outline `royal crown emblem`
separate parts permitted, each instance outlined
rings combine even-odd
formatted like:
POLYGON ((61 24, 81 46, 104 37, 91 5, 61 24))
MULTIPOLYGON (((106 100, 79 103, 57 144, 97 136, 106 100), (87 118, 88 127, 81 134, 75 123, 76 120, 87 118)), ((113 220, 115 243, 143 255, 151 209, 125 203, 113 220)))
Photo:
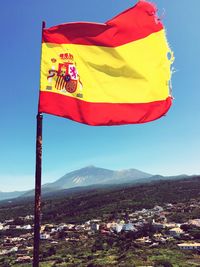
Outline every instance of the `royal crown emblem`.
MULTIPOLYGON (((76 65, 74 61, 74 56, 70 53, 60 53, 58 59, 59 57, 59 61, 55 58, 51 58, 51 62, 52 66, 50 70, 49 68, 47 79, 49 84, 46 89, 50 91, 53 86, 56 90, 63 92, 64 93, 71 93, 71 94, 76 92, 78 88, 82 89, 82 84, 80 80, 80 77, 77 70, 76 65)), ((81 97, 82 97, 82 93, 79 92, 76 96, 81 97)))

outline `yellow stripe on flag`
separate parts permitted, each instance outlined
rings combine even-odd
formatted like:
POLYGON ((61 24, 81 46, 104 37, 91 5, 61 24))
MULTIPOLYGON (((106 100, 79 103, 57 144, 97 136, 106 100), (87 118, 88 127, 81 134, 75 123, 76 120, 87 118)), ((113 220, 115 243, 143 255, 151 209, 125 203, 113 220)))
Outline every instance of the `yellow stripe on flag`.
POLYGON ((42 49, 41 72, 41 83, 40 90, 53 92, 64 95, 80 99, 80 95, 82 96, 81 100, 90 102, 101 103, 146 103, 156 101, 165 100, 169 95, 170 67, 171 62, 167 58, 167 53, 171 52, 167 43, 164 30, 162 30, 146 37, 146 38, 131 42, 114 48, 110 47, 70 44, 60 44, 42 43, 42 49), (59 55, 63 53, 69 53, 73 55, 80 81, 77 90, 73 93, 69 93, 64 90, 59 90, 54 86, 61 81, 56 80, 56 75, 53 76, 54 71, 58 69, 58 65, 61 61, 59 55))

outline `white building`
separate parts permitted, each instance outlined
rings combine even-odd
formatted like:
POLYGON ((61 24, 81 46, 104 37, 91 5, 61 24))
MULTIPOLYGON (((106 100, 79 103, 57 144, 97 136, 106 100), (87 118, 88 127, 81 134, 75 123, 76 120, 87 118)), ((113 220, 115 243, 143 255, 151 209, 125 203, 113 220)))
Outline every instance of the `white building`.
POLYGON ((156 212, 163 212, 164 211, 163 207, 157 205, 152 209, 156 212))
POLYGON ((170 236, 174 237, 178 237, 183 233, 185 232, 180 228, 178 227, 174 228, 173 228, 169 230, 169 232, 170 236))
POLYGON ((28 215, 24 217, 25 220, 29 220, 34 219, 34 216, 32 215, 28 215))
POLYGON ((22 228, 26 230, 31 230, 32 228, 33 227, 29 224, 30 225, 24 225, 22 228))
POLYGON ((178 247, 183 250, 200 250, 200 243, 180 243, 182 244, 178 244, 178 247))
POLYGON ((123 228, 123 224, 118 223, 120 224, 116 223, 115 227, 112 229, 114 230, 118 233, 120 233, 121 232, 123 228))
POLYGON ((137 231, 137 230, 133 225, 133 224, 129 222, 130 223, 124 224, 122 229, 125 231, 137 231))
POLYGON ((152 227, 156 230, 160 230, 165 228, 165 225, 162 223, 155 222, 155 221, 153 218, 152 227))
POLYGON ((10 252, 17 252, 18 251, 18 247, 14 247, 10 249, 10 252))
POLYGON ((40 238, 41 240, 45 240, 50 239, 50 235, 45 233, 41 234, 40 233, 40 238))
POLYGON ((92 231, 99 231, 99 229, 100 225, 97 223, 91 223, 91 225, 90 226, 92 231))
POLYGON ((200 227, 200 219, 192 219, 194 220, 189 220, 189 224, 199 227, 200 227))

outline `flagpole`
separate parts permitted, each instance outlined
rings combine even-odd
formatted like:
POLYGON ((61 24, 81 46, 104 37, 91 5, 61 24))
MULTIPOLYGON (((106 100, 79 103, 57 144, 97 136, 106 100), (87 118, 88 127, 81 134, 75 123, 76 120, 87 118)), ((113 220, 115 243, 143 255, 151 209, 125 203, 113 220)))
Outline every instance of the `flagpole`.
MULTIPOLYGON (((40 231, 41 211, 41 185, 42 165, 42 126, 43 116, 42 114, 38 112, 37 117, 36 116, 37 120, 36 141, 36 156, 35 177, 35 196, 34 217, 34 238, 33 259, 33 267, 39 267, 39 256, 40 236, 40 231)), ((42 25, 42 32, 45 27, 45 23, 43 20, 42 25)))
POLYGON ((37 113, 37 124, 36 143, 36 161, 35 180, 35 197, 34 226, 34 244, 33 263, 33 267, 38 267, 39 265, 39 254, 40 234, 40 227, 41 207, 41 181, 42 161, 42 123, 43 117, 41 113, 37 113))

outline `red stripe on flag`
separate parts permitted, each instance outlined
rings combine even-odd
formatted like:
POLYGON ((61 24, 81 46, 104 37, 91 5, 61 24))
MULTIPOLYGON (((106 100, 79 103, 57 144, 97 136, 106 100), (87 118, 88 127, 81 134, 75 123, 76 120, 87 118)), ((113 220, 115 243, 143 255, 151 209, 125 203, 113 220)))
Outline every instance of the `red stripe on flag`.
POLYGON ((55 93, 40 91, 39 112, 51 114, 67 118, 82 123, 95 126, 100 125, 115 125, 126 124, 143 123, 147 122, 152 121, 159 118, 165 114, 169 109, 172 103, 172 98, 168 97, 166 100, 140 104, 136 103, 132 104, 100 103, 94 103, 88 102, 71 97, 55 93))
POLYGON ((155 6, 147 2, 143 2, 139 2, 133 7, 123 12, 115 17, 104 24, 90 23, 85 22, 69 23, 59 25, 43 30, 43 42, 49 43, 64 44, 70 44, 93 45, 111 47, 115 47, 137 40, 144 38, 153 33, 162 30, 163 26, 161 22, 157 19, 156 14, 156 10, 155 6))

